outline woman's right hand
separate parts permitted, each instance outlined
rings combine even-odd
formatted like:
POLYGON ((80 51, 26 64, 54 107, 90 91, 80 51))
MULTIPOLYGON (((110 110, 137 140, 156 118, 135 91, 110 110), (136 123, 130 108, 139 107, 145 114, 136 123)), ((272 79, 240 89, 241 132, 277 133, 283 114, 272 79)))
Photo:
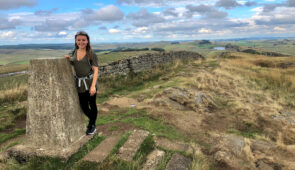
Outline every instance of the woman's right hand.
POLYGON ((68 59, 70 61, 71 61, 71 57, 68 55, 64 55, 64 57, 68 59))

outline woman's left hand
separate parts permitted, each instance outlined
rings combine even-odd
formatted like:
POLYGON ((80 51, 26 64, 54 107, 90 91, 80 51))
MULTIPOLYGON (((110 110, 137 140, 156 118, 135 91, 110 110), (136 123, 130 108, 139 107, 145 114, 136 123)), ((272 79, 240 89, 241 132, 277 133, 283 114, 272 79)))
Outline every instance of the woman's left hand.
POLYGON ((89 93, 90 93, 90 97, 91 96, 95 95, 96 91, 96 88, 95 87, 91 87, 89 93))

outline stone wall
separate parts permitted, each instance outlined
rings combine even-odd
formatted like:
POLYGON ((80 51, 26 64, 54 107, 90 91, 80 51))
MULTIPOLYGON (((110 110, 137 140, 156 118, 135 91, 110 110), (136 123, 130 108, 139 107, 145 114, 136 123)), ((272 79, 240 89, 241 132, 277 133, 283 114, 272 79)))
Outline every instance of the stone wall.
POLYGON ((204 57, 198 53, 185 51, 172 51, 170 52, 164 52, 153 54, 149 53, 127 59, 115 61, 107 64, 103 64, 99 66, 99 76, 101 77, 111 75, 126 75, 131 72, 135 73, 151 69, 155 66, 159 64, 163 64, 170 63, 178 59, 180 60, 193 59, 203 59, 204 57))

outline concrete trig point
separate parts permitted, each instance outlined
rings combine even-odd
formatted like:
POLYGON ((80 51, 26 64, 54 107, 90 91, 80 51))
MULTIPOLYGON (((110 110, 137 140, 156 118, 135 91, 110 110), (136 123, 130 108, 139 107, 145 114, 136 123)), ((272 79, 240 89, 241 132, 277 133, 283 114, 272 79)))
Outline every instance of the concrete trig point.
POLYGON ((24 144, 17 145, 8 150, 9 155, 22 160, 32 156, 50 156, 68 159, 73 153, 77 152, 80 147, 91 138, 85 135, 86 127, 83 113, 80 108, 77 92, 70 63, 64 58, 48 58, 46 59, 34 59, 30 61, 28 87, 28 108, 26 126, 26 140, 24 144))

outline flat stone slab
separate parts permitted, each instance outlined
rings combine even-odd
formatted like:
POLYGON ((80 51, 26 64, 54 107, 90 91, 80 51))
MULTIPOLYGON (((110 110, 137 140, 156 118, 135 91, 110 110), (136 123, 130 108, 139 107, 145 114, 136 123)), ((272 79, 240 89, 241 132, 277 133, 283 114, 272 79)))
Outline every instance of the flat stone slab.
POLYGON ((149 132, 148 131, 140 130, 134 130, 129 137, 122 147, 119 149, 119 153, 117 154, 120 159, 127 161, 131 161, 133 158, 136 152, 139 148, 141 144, 144 140, 149 134, 149 132))
POLYGON ((172 157, 168 163, 165 169, 166 170, 189 170, 190 167, 192 163, 192 159, 184 156, 179 153, 174 153, 172 156, 172 157))
POLYGON ((147 157, 147 159, 142 168, 142 170, 154 170, 158 167, 157 166, 160 162, 164 156, 165 154, 165 152, 157 149, 153 150, 147 157))
POLYGON ((93 135, 83 135, 79 140, 68 147, 66 148, 45 148, 35 147, 31 145, 30 145, 25 142, 22 144, 17 145, 10 148, 7 151, 8 156, 11 157, 15 158, 17 161, 22 162, 28 161, 29 158, 37 156, 38 157, 56 157, 60 158, 64 160, 67 160, 74 154, 85 144, 91 139, 93 138, 93 135))
POLYGON ((85 156, 82 160, 87 161, 93 162, 97 162, 99 163, 104 161, 106 157, 110 154, 111 151, 118 142, 120 140, 120 136, 110 136, 99 144, 98 146, 85 156))
POLYGON ((185 144, 184 144, 173 142, 170 140, 166 138, 162 137, 157 137, 156 136, 155 141, 156 146, 163 148, 167 150, 183 151, 185 152, 189 149, 189 145, 185 144))

